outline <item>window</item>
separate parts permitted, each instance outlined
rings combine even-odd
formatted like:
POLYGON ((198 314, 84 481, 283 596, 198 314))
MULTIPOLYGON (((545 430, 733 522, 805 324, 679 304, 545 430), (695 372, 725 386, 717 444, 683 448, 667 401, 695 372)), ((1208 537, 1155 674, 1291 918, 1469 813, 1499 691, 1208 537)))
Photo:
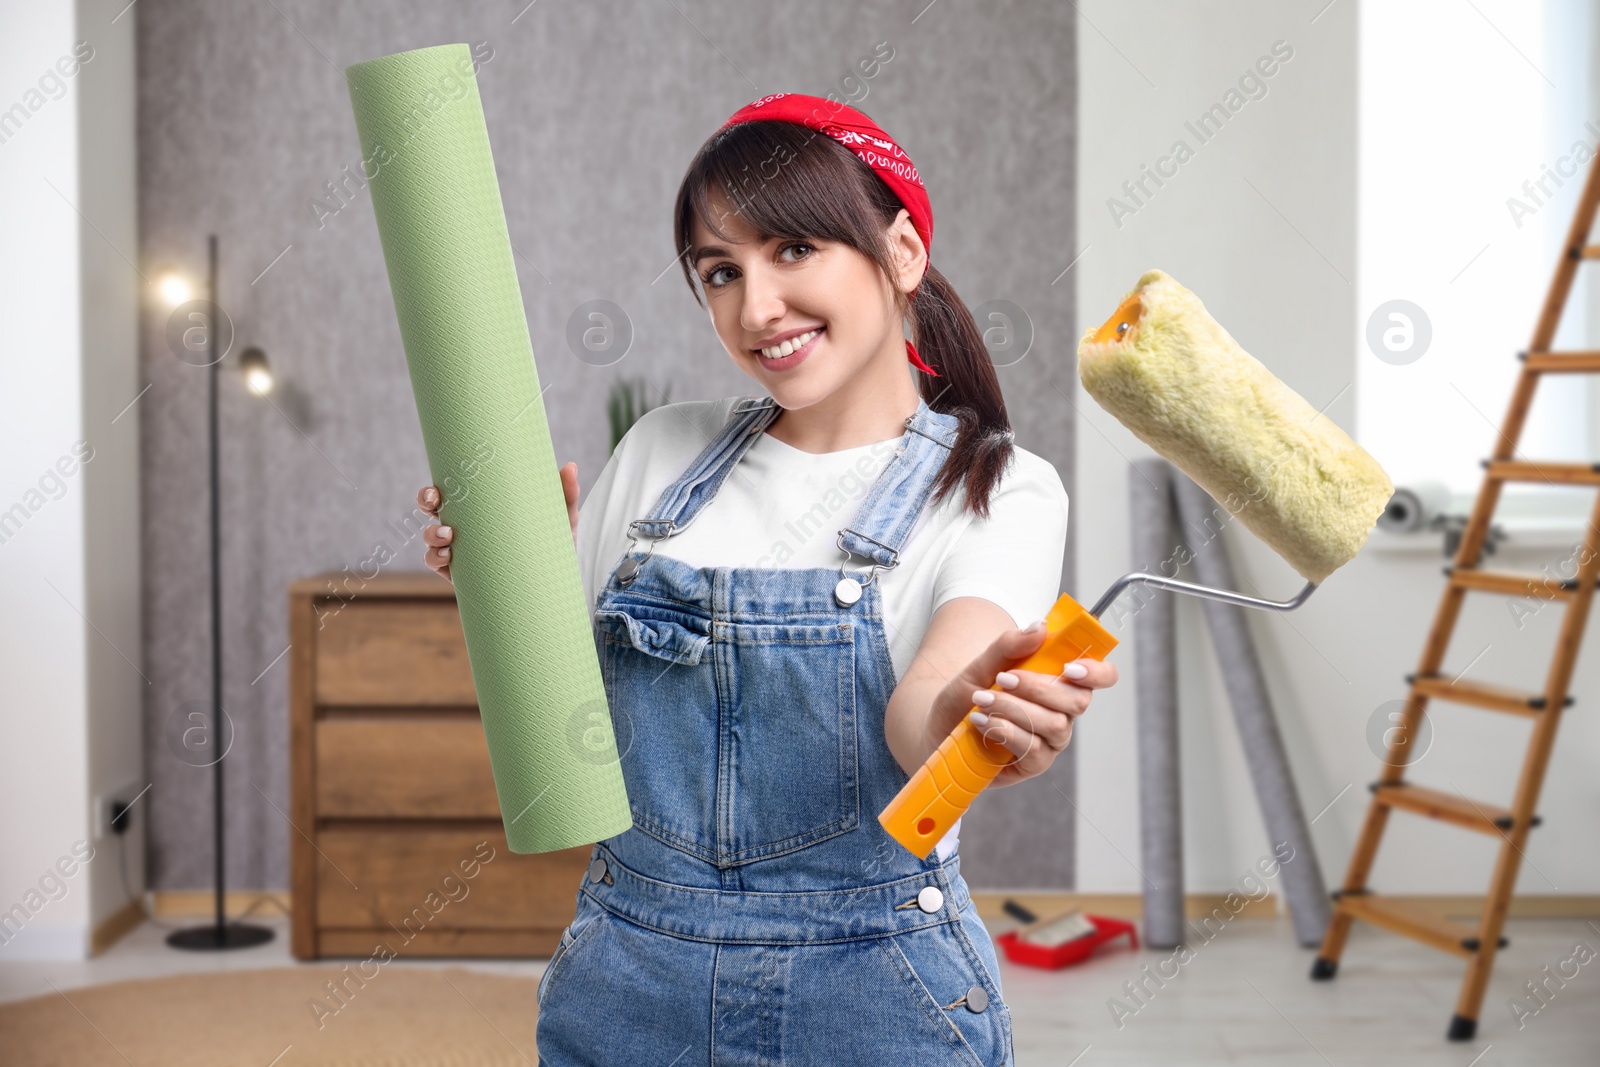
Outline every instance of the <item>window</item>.
MULTIPOLYGON (((1492 453, 1521 365, 1515 354, 1528 346, 1594 153, 1600 149, 1600 98, 1594 91, 1596 17, 1582 0, 1369 2, 1360 10, 1358 133, 1357 411, 1360 442, 1381 459, 1398 486, 1441 481, 1454 493, 1452 511, 1467 512, 1482 483, 1481 460, 1492 453), (1368 344, 1374 312, 1401 351, 1381 356, 1368 344), (1381 315, 1387 301, 1406 300, 1421 310, 1427 324, 1381 315), (1407 328, 1414 347, 1426 327, 1432 332, 1425 352, 1406 361, 1407 328)), ((1538 389, 1514 457, 1531 460, 1600 460, 1595 411, 1598 375, 1545 375, 1538 389)), ((1593 503, 1594 488, 1508 484, 1495 515, 1509 530, 1528 523, 1557 526, 1585 519, 1593 503)), ((1590 306, 1600 291, 1600 260, 1580 266, 1552 349, 1600 348, 1592 335, 1590 306)), ((1600 226, 1589 239, 1600 244, 1600 226)))

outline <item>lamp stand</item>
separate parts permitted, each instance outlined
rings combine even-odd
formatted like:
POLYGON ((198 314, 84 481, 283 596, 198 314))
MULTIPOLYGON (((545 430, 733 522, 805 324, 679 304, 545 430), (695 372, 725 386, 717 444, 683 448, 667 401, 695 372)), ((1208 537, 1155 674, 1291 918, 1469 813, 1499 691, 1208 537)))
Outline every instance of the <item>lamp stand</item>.
MULTIPOLYGON (((218 242, 215 234, 209 235, 207 297, 211 305, 207 322, 209 439, 213 709, 211 727, 213 754, 223 742, 220 545, 220 494, 218 416, 218 387, 220 358, 217 353, 218 283, 218 242)), ((221 950, 251 947, 273 940, 274 930, 264 926, 227 922, 225 913, 224 786, 224 751, 213 760, 213 809, 215 908, 213 924, 179 930, 169 934, 165 941, 172 947, 190 950, 221 950)))

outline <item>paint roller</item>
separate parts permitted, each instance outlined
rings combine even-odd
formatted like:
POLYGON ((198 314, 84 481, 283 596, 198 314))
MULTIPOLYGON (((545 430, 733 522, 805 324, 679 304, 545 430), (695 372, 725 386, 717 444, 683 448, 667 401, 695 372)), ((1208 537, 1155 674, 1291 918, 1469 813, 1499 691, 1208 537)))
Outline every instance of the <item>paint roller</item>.
MULTIPOLYGON (((1039 650, 1007 667, 1056 675, 1069 661, 1085 658, 1101 660, 1119 643, 1098 621, 1124 589, 1136 583, 1252 608, 1287 612, 1300 606, 1324 579, 1358 552, 1394 494, 1394 483, 1375 459, 1241 347, 1208 313, 1198 297, 1161 270, 1148 270, 1106 323, 1086 331, 1078 346, 1078 373, 1085 390, 1134 434, 1191 478, 1306 579, 1306 586, 1290 601, 1273 601, 1144 572, 1124 574, 1087 610, 1063 593, 1046 616, 1047 635, 1039 650)), ((878 816, 886 832, 911 852, 924 858, 1014 755, 964 718, 878 816)))

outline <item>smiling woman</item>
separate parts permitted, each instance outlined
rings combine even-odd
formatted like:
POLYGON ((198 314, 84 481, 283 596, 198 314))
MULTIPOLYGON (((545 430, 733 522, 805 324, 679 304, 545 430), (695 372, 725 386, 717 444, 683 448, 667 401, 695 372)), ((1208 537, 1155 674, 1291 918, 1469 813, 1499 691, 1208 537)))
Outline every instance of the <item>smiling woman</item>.
POLYGON ((981 516, 1011 454, 1010 426, 994 368, 972 316, 930 258, 933 222, 922 176, 899 146, 861 113, 841 104, 799 94, 775 94, 740 110, 702 148, 688 168, 675 205, 674 232, 687 282, 710 313, 720 341, 739 368, 769 390, 784 409, 775 436, 811 451, 830 450, 887 438, 915 404, 918 391, 933 410, 955 414, 961 425, 953 460, 937 483, 936 502, 964 479, 971 511, 981 516), (814 331, 809 347, 784 352, 780 345, 814 331), (928 376, 915 382, 904 373, 900 353, 928 376))
POLYGON ((740 110, 695 155, 677 197, 675 225, 686 277, 729 359, 761 388, 759 394, 669 404, 644 413, 617 447, 578 512, 577 550, 634 825, 596 844, 561 951, 539 996, 538 1050, 543 1064, 625 1063, 671 1051, 786 1063, 1009 1064, 1013 1038, 993 945, 962 877, 955 827, 926 855, 912 855, 875 818, 967 710, 974 690, 1000 685, 985 730, 1018 752, 1008 784, 1042 772, 1063 747, 1093 688, 1115 679, 1113 666, 1077 681, 1016 669, 1045 634, 1015 626, 1044 616, 1059 592, 1069 502, 1053 466, 1014 444, 994 367, 971 315, 929 260, 932 211, 918 170, 894 141, 861 112, 817 97, 776 93, 740 110), (855 995, 851 1013, 832 1011, 841 986, 855 995))

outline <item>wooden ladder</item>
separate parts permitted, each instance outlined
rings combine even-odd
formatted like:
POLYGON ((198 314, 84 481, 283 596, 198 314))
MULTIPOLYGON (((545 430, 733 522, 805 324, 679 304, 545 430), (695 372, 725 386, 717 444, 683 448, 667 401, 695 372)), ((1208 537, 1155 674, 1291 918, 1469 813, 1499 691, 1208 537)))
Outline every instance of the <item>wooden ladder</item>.
POLYGON ((1493 455, 1484 462, 1484 480, 1452 565, 1444 568, 1448 579, 1416 673, 1405 677, 1411 687, 1377 782, 1373 783, 1371 802, 1311 977, 1325 980, 1334 977, 1352 921, 1358 918, 1469 960, 1447 1036, 1457 1041, 1471 1040, 1498 948, 1507 944, 1501 934, 1530 829, 1540 822, 1535 810, 1563 708, 1572 702, 1568 688, 1600 570, 1600 491, 1588 522, 1576 577, 1566 578, 1481 570, 1482 548, 1504 483, 1533 482, 1600 488, 1600 463, 1547 463, 1512 459, 1536 388, 1543 375, 1600 372, 1600 350, 1549 351, 1579 264, 1600 258, 1600 245, 1587 244, 1600 199, 1600 155, 1595 156, 1529 348, 1518 355, 1523 365, 1493 455), (1500 839, 1498 855, 1478 925, 1465 925, 1369 890, 1366 883, 1390 812, 1398 808, 1500 839), (1531 721, 1531 736, 1510 808, 1502 807, 1404 781, 1403 773, 1430 698, 1523 717, 1531 721), (1566 604, 1557 646, 1542 690, 1530 691, 1442 676, 1439 668, 1467 591, 1538 597, 1541 602, 1566 604))

